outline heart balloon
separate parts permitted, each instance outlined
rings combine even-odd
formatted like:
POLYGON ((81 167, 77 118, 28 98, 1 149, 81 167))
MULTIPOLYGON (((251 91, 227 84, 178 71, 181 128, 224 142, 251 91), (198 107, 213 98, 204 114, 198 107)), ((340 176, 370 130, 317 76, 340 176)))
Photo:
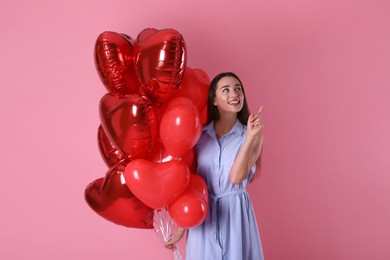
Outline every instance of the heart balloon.
POLYGON ((138 34, 136 41, 139 42, 141 42, 145 40, 152 35, 158 32, 160 30, 158 30, 154 28, 147 28, 143 30, 138 34))
POLYGON ((172 219, 177 225, 181 227, 188 228, 194 227, 202 223, 207 216, 208 206, 208 195, 207 186, 205 182, 201 176, 195 174, 191 174, 190 182, 185 190, 179 198, 168 206, 168 210, 170 215, 172 219))
POLYGON ((136 71, 139 76, 142 89, 155 106, 160 107, 170 95, 179 89, 184 73, 186 65, 186 47, 182 35, 175 30, 171 29, 158 30, 150 28, 145 30, 137 37, 139 50, 136 61, 136 71))
POLYGON ((207 118, 208 120, 207 115, 208 117, 207 112, 208 114, 207 108, 207 104, 205 108, 204 108, 200 114, 200 117, 201 123, 204 127, 207 123, 207 118))
POLYGON ((208 206, 208 192, 207 185, 203 178, 199 175, 194 173, 190 175, 190 182, 188 186, 186 188, 186 192, 192 193, 193 194, 201 199, 207 203, 208 206))
POLYGON ((97 39, 95 45, 95 65, 100 78, 108 91, 120 94, 122 95, 136 93, 139 91, 139 85, 138 78, 135 71, 135 61, 134 57, 135 53, 135 42, 131 37, 114 32, 107 31, 100 34, 97 39))
POLYGON ((101 125, 100 125, 98 129, 98 144, 100 153, 104 161, 108 167, 112 167, 122 161, 126 160, 127 157, 120 151, 115 147, 109 139, 104 131, 104 130, 101 125))
POLYGON ((180 97, 171 101, 167 106, 163 113, 160 123, 160 138, 165 148, 169 154, 175 157, 180 157, 189 152, 200 138, 202 127, 197 109, 189 98, 180 97))
POLYGON ((109 221, 122 226, 136 228, 153 229, 153 210, 144 204, 130 192, 124 181, 123 174, 123 168, 117 167, 112 167, 107 173, 105 178, 100 178, 91 183, 86 187, 84 195, 89 206, 99 215, 109 221))
POLYGON ((168 204, 176 199, 183 191, 189 182, 190 174, 188 166, 182 163, 176 161, 172 161, 160 163, 156 163, 142 159, 138 159, 130 162, 126 167, 124 175, 126 183, 131 191, 143 202, 151 208, 159 209, 164 207, 168 204))
POLYGON ((175 93, 171 97, 168 102, 173 99, 180 97, 185 97, 191 100, 193 104, 197 107, 199 115, 207 104, 208 92, 210 81, 208 76, 203 70, 199 69, 192 69, 187 66, 184 75, 181 85, 180 90, 175 93))
POLYGON ((146 158, 152 150, 158 135, 158 124, 157 111, 146 98, 138 95, 129 95, 121 98, 110 94, 105 94, 100 101, 100 117, 103 128, 110 140, 117 148, 131 159, 146 158))

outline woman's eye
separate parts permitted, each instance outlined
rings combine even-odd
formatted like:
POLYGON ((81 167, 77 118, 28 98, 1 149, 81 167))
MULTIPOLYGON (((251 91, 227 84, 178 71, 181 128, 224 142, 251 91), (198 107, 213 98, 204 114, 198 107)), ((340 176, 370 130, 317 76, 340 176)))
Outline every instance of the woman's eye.
POLYGON ((243 88, 240 87, 236 88, 236 91, 241 91, 242 89, 243 88))
POLYGON ((228 92, 228 88, 227 90, 226 88, 221 91, 223 92, 228 92))

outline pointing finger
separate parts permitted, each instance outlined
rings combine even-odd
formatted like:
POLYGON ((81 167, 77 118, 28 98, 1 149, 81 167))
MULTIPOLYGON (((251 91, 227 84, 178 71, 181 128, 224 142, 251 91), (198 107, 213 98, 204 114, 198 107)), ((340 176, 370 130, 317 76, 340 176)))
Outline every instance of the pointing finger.
POLYGON ((260 114, 261 113, 263 109, 263 104, 259 109, 257 113, 260 114))

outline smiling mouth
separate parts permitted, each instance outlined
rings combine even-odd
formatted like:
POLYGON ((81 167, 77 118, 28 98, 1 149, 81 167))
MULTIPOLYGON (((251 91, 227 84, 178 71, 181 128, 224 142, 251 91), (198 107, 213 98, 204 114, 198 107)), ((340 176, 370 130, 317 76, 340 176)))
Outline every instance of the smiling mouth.
POLYGON ((228 104, 232 105, 236 105, 240 104, 240 100, 236 100, 228 102, 228 104))

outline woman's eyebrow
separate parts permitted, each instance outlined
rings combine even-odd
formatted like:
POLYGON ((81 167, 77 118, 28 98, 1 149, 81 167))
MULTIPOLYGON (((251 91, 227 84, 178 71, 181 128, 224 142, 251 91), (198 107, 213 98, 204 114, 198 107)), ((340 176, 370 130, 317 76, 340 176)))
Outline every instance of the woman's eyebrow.
MULTIPOLYGON (((228 88, 232 85, 224 85, 219 88, 219 89, 228 88)), ((242 86, 240 85, 242 84, 238 83, 234 85, 235 87, 242 86)))

